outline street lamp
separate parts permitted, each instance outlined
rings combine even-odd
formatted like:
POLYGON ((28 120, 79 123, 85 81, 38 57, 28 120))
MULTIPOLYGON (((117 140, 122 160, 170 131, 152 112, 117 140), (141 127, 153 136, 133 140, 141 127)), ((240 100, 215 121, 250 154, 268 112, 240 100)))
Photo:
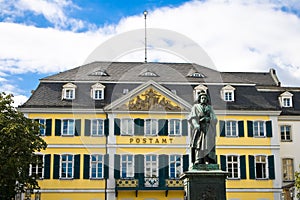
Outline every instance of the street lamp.
POLYGON ((147 63, 147 31, 146 20, 148 12, 146 9, 143 13, 144 14, 145 24, 145 63, 147 63))
POLYGON ((32 190, 30 189, 26 189, 25 192, 25 199, 27 200, 31 200, 31 196, 32 190))
POLYGON ((293 187, 289 189, 291 199, 293 200, 295 196, 295 192, 294 194, 295 188, 293 187))
POLYGON ((38 189, 35 193, 35 200, 41 200, 41 193, 38 189))
POLYGON ((285 193, 283 191, 281 194, 281 200, 285 200, 285 193))

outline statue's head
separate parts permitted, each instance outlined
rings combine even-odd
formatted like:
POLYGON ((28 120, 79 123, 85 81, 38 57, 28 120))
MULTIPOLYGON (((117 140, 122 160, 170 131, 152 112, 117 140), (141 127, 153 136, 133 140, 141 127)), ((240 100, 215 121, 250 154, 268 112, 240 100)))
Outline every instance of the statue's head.
POLYGON ((202 90, 202 92, 201 90, 198 96, 198 103, 205 104, 209 103, 209 98, 206 92, 202 90))

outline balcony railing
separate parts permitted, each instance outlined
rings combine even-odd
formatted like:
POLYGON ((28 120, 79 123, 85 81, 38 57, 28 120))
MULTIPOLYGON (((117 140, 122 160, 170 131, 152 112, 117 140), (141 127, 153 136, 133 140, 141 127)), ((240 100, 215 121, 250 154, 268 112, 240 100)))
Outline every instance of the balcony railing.
POLYGON ((159 185, 159 178, 157 177, 147 177, 149 178, 144 178, 144 186, 147 187, 158 187, 159 185))

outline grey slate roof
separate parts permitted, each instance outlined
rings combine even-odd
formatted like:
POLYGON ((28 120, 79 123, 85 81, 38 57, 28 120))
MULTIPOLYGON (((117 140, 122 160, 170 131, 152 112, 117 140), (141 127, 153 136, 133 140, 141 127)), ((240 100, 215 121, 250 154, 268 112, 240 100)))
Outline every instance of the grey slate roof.
POLYGON ((89 64, 88 64, 50 76, 41 79, 42 83, 44 81, 116 81, 139 82, 145 82, 149 80, 153 80, 157 82, 175 82, 179 83, 186 82, 213 83, 249 83, 265 85, 277 85, 269 73, 232 73, 220 72, 197 64, 187 63, 155 63, 133 62, 94 62, 89 64), (144 70, 148 70, 158 75, 157 77, 145 77, 140 75, 144 70), (198 72, 206 76, 203 78, 197 78, 188 76, 192 71, 198 72), (100 71, 105 72, 109 76, 97 76, 92 74, 100 71))
MULTIPOLYGON (((103 108, 124 95, 122 90, 125 88, 131 90, 150 80, 160 83, 164 87, 169 90, 176 90, 176 95, 191 104, 194 104, 193 93, 193 88, 201 83, 207 86, 213 107, 218 110, 271 110, 281 110, 278 100, 278 97, 283 91, 273 92, 266 92, 257 89, 266 88, 270 88, 281 89, 270 73, 223 72, 219 72, 196 64, 186 63, 157 63, 119 62, 94 62, 41 79, 40 83, 38 87, 27 102, 20 107, 26 108, 83 108, 103 108), (235 90, 235 102, 225 102, 221 99, 220 92, 222 87, 224 87, 224 83, 231 83, 235 90), (101 82, 105 86, 105 100, 93 100, 90 96, 91 86, 96 82, 101 82), (75 100, 62 100, 62 87, 67 82, 72 82, 77 85, 75 100), (157 77, 146 77, 139 75, 146 69, 157 74, 157 77), (198 78, 186 76, 192 71, 198 72, 206 76, 203 78, 198 78), (102 73, 107 73, 107 76, 92 75, 102 73), (215 83, 213 84, 206 84, 207 83, 215 83)), ((300 91, 292 99, 297 99, 294 104, 295 109, 283 109, 283 113, 288 114, 300 114, 300 91)))

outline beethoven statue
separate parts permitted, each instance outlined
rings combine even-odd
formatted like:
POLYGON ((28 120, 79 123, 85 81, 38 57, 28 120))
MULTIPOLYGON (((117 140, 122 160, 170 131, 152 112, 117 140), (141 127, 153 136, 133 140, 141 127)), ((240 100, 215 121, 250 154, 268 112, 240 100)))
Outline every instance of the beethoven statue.
POLYGON ((215 143, 216 131, 216 127, 217 119, 214 113, 213 109, 209 104, 209 98, 207 94, 203 91, 201 91, 198 97, 198 103, 194 104, 188 117, 188 120, 192 128, 192 137, 190 147, 191 145, 191 151, 192 161, 194 165, 201 164, 216 164, 215 143))

